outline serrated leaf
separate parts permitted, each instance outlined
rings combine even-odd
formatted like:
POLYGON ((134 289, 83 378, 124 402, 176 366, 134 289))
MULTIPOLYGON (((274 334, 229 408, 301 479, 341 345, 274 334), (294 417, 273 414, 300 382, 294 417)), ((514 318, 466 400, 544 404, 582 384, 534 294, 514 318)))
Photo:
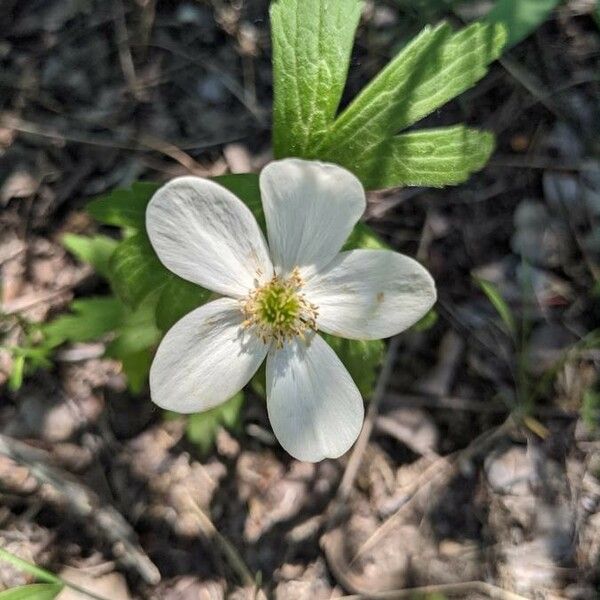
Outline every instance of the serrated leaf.
POLYGON ((62 237, 62 242, 66 249, 83 262, 88 263, 93 266, 96 271, 105 278, 109 279, 109 261, 112 254, 116 248, 119 242, 114 239, 104 235, 84 236, 73 234, 67 234, 62 237))
POLYGON ((208 301, 211 295, 211 292, 195 284, 182 279, 174 275, 162 289, 156 310, 156 322, 159 329, 163 332, 165 332, 180 319, 190 312, 208 301))
POLYGON ((490 133, 468 128, 462 125, 452 127, 422 130, 399 135, 389 139, 381 144, 377 154, 371 155, 356 165, 355 173, 369 190, 404 185, 441 187, 447 185, 455 185, 465 181, 472 173, 481 169, 487 162, 494 148, 494 136, 490 133))
POLYGON ((239 392, 226 402, 219 406, 204 412, 191 415, 188 418, 186 429, 186 434, 189 441, 199 446, 202 453, 205 454, 210 450, 214 442, 219 426, 223 425, 229 429, 233 429, 237 425, 241 408, 243 404, 244 396, 243 392, 239 392))
POLYGON ((119 327, 124 317, 124 308, 117 298, 111 297, 92 297, 73 301, 70 307, 72 314, 63 315, 41 327, 44 338, 44 345, 50 348, 55 347, 66 341, 73 342, 82 342, 94 340, 109 332, 113 331, 119 327))
POLYGON ((64 586, 62 584, 48 583, 44 583, 40 584, 32 584, 6 590, 0 593, 0 600, 53 600, 62 590, 64 586))
POLYGON ((147 204, 152 195, 161 185, 154 182, 136 182, 128 189, 118 189, 105 196, 100 197, 89 202, 86 209, 95 219, 104 224, 123 227, 132 227, 136 229, 143 229, 145 221, 145 212, 147 204))
POLYGON ((475 278, 475 280, 497 312, 508 331, 513 337, 517 335, 517 325, 513 313, 495 285, 491 282, 481 279, 475 278))
POLYGON ((549 16, 552 11, 563 0, 497 0, 492 9, 484 18, 485 22, 504 25, 508 35, 505 50, 517 44, 538 28, 549 16))
POLYGON ((118 296, 126 303, 134 307, 138 305, 148 294, 163 287, 171 277, 171 273, 161 264, 144 230, 122 240, 114 252, 109 263, 111 276, 110 278, 114 289, 118 296))
POLYGON ((140 393, 146 384, 154 350, 160 339, 161 333, 156 325, 156 309, 159 292, 155 292, 144 299, 136 309, 127 312, 114 340, 109 344, 106 350, 106 355, 121 361, 130 391, 135 394, 140 393))
MULTIPOLYGON (((416 142, 415 138, 395 136, 398 132, 415 123, 476 83, 486 72, 488 64, 499 56, 506 38, 504 26, 475 23, 456 33, 445 23, 433 28, 428 27, 401 51, 375 79, 369 83, 341 114, 318 145, 311 150, 311 156, 339 164, 367 179, 362 181, 368 189, 384 186, 404 184, 407 174, 403 161, 411 158, 407 153, 416 142), (395 177, 393 167, 400 169, 395 177)), ((440 186, 442 180, 433 166, 433 183, 440 186)), ((419 180, 419 184, 429 184, 427 171, 419 180)), ((488 138, 482 153, 489 149, 488 138)), ((472 165, 477 166, 477 162, 471 159, 472 165)))
POLYGON ((357 0, 337 0, 333 3, 320 0, 278 0, 271 5, 270 14, 272 34, 274 87, 273 125, 274 153, 277 158, 288 156, 308 156, 317 141, 322 138, 336 114, 345 84, 355 32, 360 17, 361 3, 357 0))
POLYGON ((385 345, 383 340, 372 340, 366 341, 345 339, 322 333, 322 337, 326 340, 336 353, 350 374, 364 398, 368 398, 372 392, 376 382, 377 374, 385 353, 385 345))
POLYGON ((128 355, 137 353, 155 346, 160 338, 160 332, 156 325, 156 308, 159 291, 149 295, 133 310, 127 312, 119 326, 117 337, 108 346, 106 352, 108 356, 122 360, 128 355))

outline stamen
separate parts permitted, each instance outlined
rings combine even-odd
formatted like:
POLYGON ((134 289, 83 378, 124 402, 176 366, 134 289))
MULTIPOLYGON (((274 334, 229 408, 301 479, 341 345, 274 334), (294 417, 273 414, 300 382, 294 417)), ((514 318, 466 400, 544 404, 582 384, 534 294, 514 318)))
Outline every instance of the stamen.
POLYGON ((266 284, 253 290, 242 302, 242 309, 245 319, 241 326, 245 329, 253 329, 255 334, 265 343, 273 342, 280 348, 285 342, 297 336, 304 340, 307 330, 317 330, 316 320, 318 313, 317 307, 308 301, 300 291, 304 283, 297 267, 286 280, 276 276, 266 284))

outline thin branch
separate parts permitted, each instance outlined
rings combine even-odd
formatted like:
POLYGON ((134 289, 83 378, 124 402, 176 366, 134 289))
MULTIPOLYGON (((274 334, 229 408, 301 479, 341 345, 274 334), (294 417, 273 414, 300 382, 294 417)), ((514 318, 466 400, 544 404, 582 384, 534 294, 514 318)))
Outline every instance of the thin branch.
POLYGON ((95 493, 88 487, 74 480, 69 473, 53 465, 49 454, 3 434, 0 434, 0 452, 15 462, 27 467, 34 478, 40 483, 51 487, 77 517, 85 521, 91 521, 112 544, 113 553, 121 563, 136 570, 143 580, 150 584, 157 584, 161 578, 158 570, 138 544, 135 532, 122 515, 112 506, 103 504, 95 493))

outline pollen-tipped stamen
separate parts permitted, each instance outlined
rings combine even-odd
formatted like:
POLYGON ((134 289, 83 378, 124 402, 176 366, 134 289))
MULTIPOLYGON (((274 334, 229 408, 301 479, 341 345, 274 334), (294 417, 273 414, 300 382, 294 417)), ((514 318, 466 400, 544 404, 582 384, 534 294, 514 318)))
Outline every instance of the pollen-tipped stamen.
POLYGON ((316 330, 317 307, 308 301, 300 291, 304 282, 296 268, 289 277, 285 279, 275 276, 266 284, 253 290, 242 302, 242 311, 245 317, 243 324, 244 329, 252 329, 264 343, 274 342, 280 348, 283 343, 297 336, 304 338, 306 330, 316 330))

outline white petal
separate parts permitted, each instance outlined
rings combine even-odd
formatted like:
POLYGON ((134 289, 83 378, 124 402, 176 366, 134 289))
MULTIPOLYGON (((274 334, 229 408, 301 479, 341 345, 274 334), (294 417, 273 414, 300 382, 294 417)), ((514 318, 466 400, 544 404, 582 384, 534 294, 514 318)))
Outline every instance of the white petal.
POLYGON ((267 345, 241 328, 243 317, 237 301, 229 298, 221 298, 197 308, 177 322, 167 333, 160 344, 150 370, 151 399, 160 407, 182 413, 198 412, 212 408, 227 400, 240 390, 252 377, 266 356, 267 345))
POLYGON ((308 300, 318 307, 317 326, 324 331, 345 338, 369 340, 390 337, 408 328, 425 315, 435 302, 436 298, 435 284, 429 272, 416 261, 404 255, 388 250, 373 250, 365 249, 340 253, 323 272, 316 275, 308 282, 303 290, 308 300))
POLYGON ((264 237, 253 215, 240 199, 220 185, 207 179, 189 176, 174 179, 158 190, 150 201, 146 213, 146 227, 152 244, 162 263, 169 269, 181 277, 221 294, 239 297, 246 295, 249 289, 255 287, 255 280, 264 281, 272 277, 272 268, 264 237))
POLYGON ((274 267, 277 274, 285 275, 298 266, 305 277, 329 263, 339 251, 365 209, 366 203, 364 190, 358 179, 350 172, 336 165, 296 159, 286 159, 273 162, 264 168, 260 175, 260 189, 266 218, 268 238, 274 267))
POLYGON ((335 458, 346 452, 356 440, 363 422, 364 410, 360 393, 346 369, 330 346, 318 335, 314 335, 310 341, 302 341, 297 338, 280 349, 271 349, 267 359, 267 404, 269 417, 274 433, 284 449, 297 459, 314 462, 327 458, 335 458))

